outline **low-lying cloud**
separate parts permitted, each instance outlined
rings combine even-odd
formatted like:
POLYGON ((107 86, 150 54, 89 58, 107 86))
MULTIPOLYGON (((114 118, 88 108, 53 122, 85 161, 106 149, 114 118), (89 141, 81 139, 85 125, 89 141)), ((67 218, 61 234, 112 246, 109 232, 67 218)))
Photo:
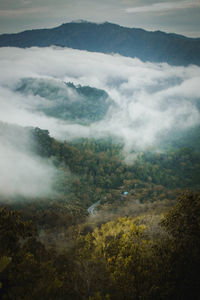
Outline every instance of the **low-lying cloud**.
POLYGON ((33 197, 45 197, 54 194, 53 189, 53 184, 58 173, 52 163, 47 159, 41 158, 32 151, 34 147, 34 143, 29 129, 24 129, 15 125, 10 125, 0 122, 0 195, 4 197, 16 196, 33 197))
MULTIPOLYGON (((0 79, 0 120, 9 123, 14 123, 24 126, 35 126, 49 130, 51 135, 59 139, 66 140, 82 137, 101 137, 114 136, 124 143, 126 151, 137 150, 142 151, 152 147, 158 147, 162 138, 175 130, 183 130, 198 125, 200 121, 198 106, 200 91, 200 68, 193 65, 186 67, 175 67, 165 64, 158 64, 146 62, 117 55, 109 55, 56 47, 40 48, 33 47, 28 49, 0 48, 0 64, 1 68, 0 79), (62 101, 62 93, 56 96, 55 89, 49 89, 49 97, 38 96, 36 92, 25 93, 17 91, 20 82, 26 78, 36 79, 34 88, 37 92, 38 82, 47 80, 49 85, 52 81, 52 87, 61 85, 65 82, 71 82, 76 85, 89 86, 105 90, 115 103, 110 109, 103 120, 87 125, 82 125, 75 121, 64 121, 55 116, 51 117, 39 110, 39 106, 48 107, 50 101, 62 101)), ((7 156, 3 148, 3 160, 7 156)), ((22 164, 24 171, 28 168, 22 164)), ((19 156, 16 161, 22 161, 19 156)), ((34 174, 34 168, 29 172, 34 174)), ((18 163, 15 168, 20 168, 18 163)), ((18 175, 23 177, 23 173, 18 175)))
POLYGON ((47 161, 38 157, 25 153, 20 152, 16 149, 10 149, 1 144, 0 149, 0 173, 1 177, 0 184, 0 195, 6 196, 21 195, 25 197, 43 197, 47 196, 52 195, 53 191, 53 182, 56 172, 53 166, 47 161))

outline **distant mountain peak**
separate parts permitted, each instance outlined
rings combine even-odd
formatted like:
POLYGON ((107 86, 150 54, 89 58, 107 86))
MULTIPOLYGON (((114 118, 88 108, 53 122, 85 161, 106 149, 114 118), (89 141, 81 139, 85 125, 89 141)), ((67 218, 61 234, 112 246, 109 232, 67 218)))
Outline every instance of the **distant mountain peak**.
MULTIPOLYGON (((76 19, 78 20, 73 20, 70 22, 63 23, 63 24, 58 27, 65 26, 69 26, 71 24, 78 24, 76 25, 83 24, 87 24, 92 26, 95 25, 93 26, 100 25, 107 25, 119 27, 123 27, 123 26, 122 26, 118 24, 112 23, 107 21, 99 22, 90 21, 82 19, 76 19)), ((126 27, 124 27, 124 28, 128 28, 126 27)))
POLYGON ((128 57, 136 57, 143 61, 160 62, 158 63, 166 62, 172 65, 186 65, 193 64, 200 65, 200 39, 189 38, 179 35, 173 33, 169 34, 159 31, 154 31, 150 32, 143 29, 135 28, 129 28, 108 22, 100 23, 95 23, 85 20, 75 20, 69 23, 65 23, 57 27, 49 29, 41 29, 25 31, 17 34, 6 34, 0 35, 0 47, 9 46, 19 47, 23 48, 35 46, 40 47, 56 46, 65 47, 93 52, 110 53, 116 53, 128 57))
MULTIPOLYGON (((93 23, 86 20, 80 19, 76 19, 78 20, 74 20, 69 23, 93 23)), ((65 24, 67 24, 66 22, 65 24)))

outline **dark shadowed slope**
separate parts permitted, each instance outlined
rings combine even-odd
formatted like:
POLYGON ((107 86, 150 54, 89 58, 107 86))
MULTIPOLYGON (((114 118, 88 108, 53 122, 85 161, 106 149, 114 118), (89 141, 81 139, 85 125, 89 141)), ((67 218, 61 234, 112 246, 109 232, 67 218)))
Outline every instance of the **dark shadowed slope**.
POLYGON ((114 106, 113 100, 109 98, 109 95, 103 90, 88 86, 84 86, 78 85, 76 86, 72 83, 59 82, 55 80, 51 79, 23 78, 18 84, 16 88, 17 92, 27 96, 32 95, 40 97, 40 104, 34 107, 35 111, 42 112, 46 115, 49 116, 64 120, 74 121, 85 125, 94 122, 102 120, 108 112, 110 106, 114 106))
POLYGON ((118 53, 124 56, 132 57, 136 57, 144 61, 161 62, 166 62, 173 65, 182 65, 195 64, 200 65, 200 39, 188 38, 180 35, 163 33, 159 31, 153 32, 149 32, 142 29, 127 28, 115 24, 107 23, 99 24, 87 22, 71 22, 52 29, 46 29, 30 30, 15 34, 6 34, 0 35, 0 46, 12 46, 24 48, 34 46, 44 47, 54 45, 97 52, 110 53, 118 53))

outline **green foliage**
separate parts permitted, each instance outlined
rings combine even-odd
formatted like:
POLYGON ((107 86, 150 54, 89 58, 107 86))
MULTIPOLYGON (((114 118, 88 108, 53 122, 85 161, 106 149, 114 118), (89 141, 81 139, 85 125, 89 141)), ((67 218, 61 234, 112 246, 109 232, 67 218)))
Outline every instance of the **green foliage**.
POLYGON ((35 232, 31 226, 31 222, 24 222, 21 218, 19 213, 4 208, 0 208, 0 251, 1 255, 0 264, 0 272, 1 288, 0 294, 1 299, 14 299, 20 300, 37 299, 54 299, 56 291, 62 287, 62 281, 58 277, 52 259, 53 257, 35 237, 35 232))
POLYGON ((0 272, 2 272, 7 266, 11 261, 11 258, 6 256, 4 256, 0 258, 0 272))
MULTIPOLYGON (((6 256, 4 256, 0 258, 0 273, 6 268, 11 261, 11 258, 6 256)), ((0 281, 0 288, 2 288, 2 284, 0 281)))
POLYGON ((164 241, 160 243, 159 254, 162 254, 162 268, 164 268, 165 272, 160 270, 161 274, 164 273, 160 281, 160 285, 159 287, 166 299, 172 298, 177 299, 198 299, 200 294, 199 279, 200 263, 199 259, 200 255, 200 194, 196 192, 187 191, 179 196, 177 204, 169 211, 160 224, 166 229, 169 234, 168 238, 164 241))
POLYGON ((94 232, 86 236, 87 241, 92 242, 92 252, 93 257, 100 257, 105 260, 106 270, 110 276, 110 288, 109 292, 116 299, 138 299, 147 293, 151 283, 150 277, 152 274, 152 261, 153 257, 152 250, 152 243, 145 233, 146 228, 143 224, 138 225, 136 220, 125 217, 102 225, 100 229, 95 228, 94 232))
MULTIPOLYGON (((28 238, 22 221, 18 213, 3 209, 1 213, 1 228, 6 229, 10 223, 14 234, 17 236, 15 251, 13 245, 7 243, 7 255, 2 256, 0 263, 1 299, 21 299, 25 300, 44 299, 89 299, 93 300, 102 299, 130 300, 135 299, 198 299, 199 291, 199 272, 200 268, 199 259, 200 252, 199 219, 200 198, 199 193, 185 192, 179 198, 177 203, 162 219, 159 226, 160 217, 150 218, 146 215, 138 218, 123 217, 108 222, 87 232, 82 225, 70 227, 65 237, 67 241, 67 246, 63 247, 62 251, 48 248, 33 236, 28 238)), ((5 250, 1 239, 0 248, 2 254, 5 250)))
POLYGON ((32 227, 31 222, 25 222, 20 218, 20 214, 3 207, 4 208, 0 208, 0 245, 1 243, 0 250, 0 255, 3 256, 11 256, 15 254, 19 249, 20 245, 20 239, 24 239, 34 234, 34 231, 32 227))
POLYGON ((39 96, 49 101, 49 105, 42 105, 41 103, 37 109, 42 112, 49 116, 55 117, 60 119, 74 121, 84 124, 89 124, 89 123, 98 121, 104 118, 110 106, 114 106, 114 102, 110 99, 107 93, 103 90, 102 90, 88 86, 76 86, 72 83, 59 83, 56 81, 44 79, 29 78, 25 78, 18 84, 17 91, 26 95, 30 95, 39 96))
MULTIPOLYGON (((185 241, 186 243, 193 244, 195 239, 195 243, 200 243, 200 193, 192 193, 191 191, 187 191, 179 197, 177 203, 174 208, 170 210, 166 217, 163 219, 162 224, 168 231, 172 236, 180 241, 185 241)), ((196 244, 197 247, 200 247, 200 244, 196 244)))
POLYGON ((94 202, 106 195, 111 194, 112 198, 112 202, 117 200, 114 196, 115 192, 112 191, 132 190, 134 195, 142 202, 158 200, 158 195, 162 193, 162 198, 168 198, 171 190, 188 187, 195 188, 199 186, 199 181, 200 153, 187 148, 179 149, 161 154, 153 153, 145 153, 139 156, 137 160, 130 165, 124 164, 122 153, 122 145, 118 145, 111 139, 104 140, 82 139, 69 143, 60 143, 49 137, 48 132, 36 129, 34 133, 36 137, 37 153, 41 155, 46 155, 39 149, 45 149, 47 158, 51 156, 56 166, 64 171, 63 184, 60 184, 60 189, 65 193, 66 184, 64 178, 68 176, 69 170, 73 175, 77 174, 78 177, 71 176, 71 192, 80 200, 88 205, 90 201, 94 202))
MULTIPOLYGON (((180 196, 177 203, 175 207, 170 210, 170 211, 162 222, 162 226, 164 226, 172 236, 172 237, 176 242, 176 246, 180 247, 184 247, 186 251, 190 250, 190 259, 194 255, 198 254, 200 250, 200 195, 197 191, 196 193, 190 191, 186 191, 185 193, 180 196)), ((195 258, 198 260, 198 257, 195 258)))
POLYGON ((141 153, 131 165, 127 165, 122 154, 123 145, 117 143, 111 138, 106 140, 82 139, 71 142, 59 142, 49 136, 48 131, 30 128, 24 129, 2 126, 0 134, 5 130, 33 137, 31 151, 38 155, 49 159, 60 172, 55 185, 56 194, 51 197, 26 199, 18 196, 8 200, 5 207, 0 207, 0 297, 4 300, 14 299, 18 300, 53 299, 66 300, 77 299, 90 300, 105 299, 123 300, 142 299, 198 299, 200 292, 199 288, 200 226, 200 193, 187 191, 180 195, 176 204, 162 219, 160 213, 169 209, 175 202, 175 196, 184 187, 198 188, 200 159, 199 151, 194 147, 186 147, 170 150, 164 153, 141 153), (88 218, 87 209, 90 205, 101 199, 97 216, 88 218), (128 191, 127 196, 122 193, 128 191))

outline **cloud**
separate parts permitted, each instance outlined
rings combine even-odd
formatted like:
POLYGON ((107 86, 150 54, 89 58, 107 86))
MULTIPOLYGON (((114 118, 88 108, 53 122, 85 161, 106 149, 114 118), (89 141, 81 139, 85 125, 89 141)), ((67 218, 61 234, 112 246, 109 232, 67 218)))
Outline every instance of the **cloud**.
POLYGON ((14 196, 35 197, 46 197, 55 194, 53 188, 53 184, 58 173, 52 163, 47 159, 42 158, 38 156, 32 151, 33 147, 33 141, 29 130, 18 127, 19 126, 10 125, 0 122, 0 195, 6 197, 14 196))
POLYGON ((188 1, 184 1, 166 2, 155 3, 148 5, 140 6, 127 8, 124 10, 128 13, 142 13, 159 12, 163 12, 163 13, 171 11, 186 9, 191 8, 198 8, 200 7, 200 3, 199 1, 191 0, 186 0, 188 1))
POLYGON ((0 147, 0 174, 1 178, 0 185, 0 194, 4 196, 11 196, 18 195, 28 197, 42 197, 52 195, 53 191, 53 182, 55 179, 56 172, 53 166, 47 161, 38 157, 25 153, 19 152, 17 149, 5 147, 6 146, 2 145, 0 147))
MULTIPOLYGON (((184 130, 200 123, 200 116, 197 104, 199 97, 199 88, 200 68, 196 66, 180 67, 175 67, 164 64, 149 63, 117 55, 110 55, 57 47, 41 48, 34 47, 28 49, 0 48, 0 66, 2 71, 0 75, 0 107, 0 120, 25 126, 37 126, 43 129, 48 129, 51 135, 62 140, 70 140, 81 137, 92 137, 96 138, 113 136, 125 143, 125 151, 129 152, 133 150, 142 151, 151 147, 160 148, 161 137, 168 136, 170 132, 184 130), (47 80, 54 87, 65 82, 71 82, 85 86, 90 86, 105 90, 116 104, 111 107, 103 120, 86 126, 74 121, 64 121, 55 116, 51 117, 39 110, 39 105, 50 105, 45 97, 40 97, 34 93, 27 95, 16 91, 16 87, 23 78, 36 78, 35 85, 36 91, 38 82, 47 80)), ((62 93, 53 101, 61 101, 62 93)))
POLYGON ((26 5, 31 3, 31 1, 29 0, 22 0, 22 3, 26 5))
POLYGON ((0 16, 5 18, 6 17, 10 17, 23 16, 25 13, 26 15, 41 13, 46 13, 48 12, 48 8, 46 7, 38 7, 36 8, 28 8, 14 9, 10 9, 0 10, 0 16))

